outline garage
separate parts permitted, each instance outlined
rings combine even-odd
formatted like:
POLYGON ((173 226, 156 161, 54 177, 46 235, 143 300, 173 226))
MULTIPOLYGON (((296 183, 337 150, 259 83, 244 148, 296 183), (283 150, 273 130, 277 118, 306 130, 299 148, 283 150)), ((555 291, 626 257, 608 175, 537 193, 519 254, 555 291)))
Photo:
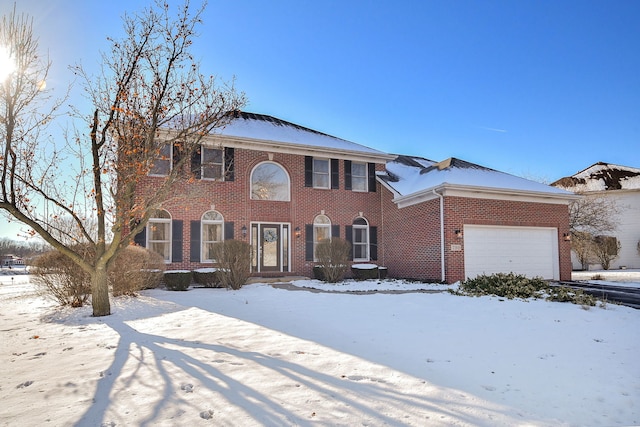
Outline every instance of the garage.
POLYGON ((517 227, 495 226, 464 225, 464 260, 465 276, 469 279, 481 274, 506 273, 512 272, 530 277, 541 277, 545 279, 559 279, 559 263, 557 229, 544 227, 517 227))

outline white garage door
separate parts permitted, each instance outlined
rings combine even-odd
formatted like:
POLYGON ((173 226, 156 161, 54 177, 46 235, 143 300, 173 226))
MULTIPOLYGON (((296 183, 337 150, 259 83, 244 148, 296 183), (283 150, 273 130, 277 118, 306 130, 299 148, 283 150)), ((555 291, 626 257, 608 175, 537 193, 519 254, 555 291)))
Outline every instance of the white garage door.
POLYGON ((512 272, 530 277, 541 277, 545 279, 559 279, 558 242, 556 228, 529 227, 512 227, 464 225, 464 246, 465 276, 469 279, 481 274, 506 273, 512 272))

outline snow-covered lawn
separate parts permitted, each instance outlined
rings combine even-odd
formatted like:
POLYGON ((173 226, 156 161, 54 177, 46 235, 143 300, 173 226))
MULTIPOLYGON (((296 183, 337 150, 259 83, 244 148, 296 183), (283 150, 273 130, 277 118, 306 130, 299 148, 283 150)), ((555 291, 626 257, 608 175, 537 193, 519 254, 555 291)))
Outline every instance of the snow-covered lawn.
MULTIPOLYGON (((363 294, 292 291, 257 282, 234 292, 221 289, 192 289, 185 292, 145 291, 141 297, 112 299, 112 316, 92 319, 90 307, 62 310, 37 295, 25 276, 0 276, 0 424, 27 426, 181 426, 185 425, 280 426, 391 425, 548 426, 624 426, 640 424, 640 310, 609 304, 604 309, 541 301, 511 301, 488 297, 476 298, 455 296, 447 293, 385 293, 363 294)), ((349 282, 338 289, 353 291, 368 288, 402 290, 412 287, 403 283, 349 282)), ((318 287, 318 282, 307 281, 295 285, 318 287)))

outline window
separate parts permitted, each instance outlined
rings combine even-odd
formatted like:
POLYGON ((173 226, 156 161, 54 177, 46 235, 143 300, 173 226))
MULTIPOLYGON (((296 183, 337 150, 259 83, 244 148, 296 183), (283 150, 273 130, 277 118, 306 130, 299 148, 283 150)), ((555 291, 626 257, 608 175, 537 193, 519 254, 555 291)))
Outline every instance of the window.
POLYGON ((147 225, 147 243, 146 247, 162 256, 166 263, 171 261, 171 218, 168 212, 164 210, 157 210, 152 213, 147 225))
POLYGON ((222 241, 224 237, 224 221, 222 215, 216 211, 208 211, 202 216, 201 225, 201 246, 202 262, 213 262, 215 261, 212 255, 213 246, 217 243, 222 241))
POLYGON ((369 261, 369 227, 367 221, 363 218, 358 218, 353 222, 352 235, 353 257, 354 261, 369 261))
POLYGON ((168 143, 164 143, 160 148, 149 172, 150 175, 154 175, 163 176, 169 175, 171 169, 172 149, 172 145, 168 143))
POLYGON ((351 162, 351 176, 352 190, 366 192, 367 190, 367 164, 365 163, 351 162))
POLYGON ((329 219, 326 215, 319 215, 314 219, 313 228, 313 235, 314 261, 317 261, 315 250, 317 246, 320 242, 326 241, 331 239, 331 223, 329 219))
POLYGON ((201 178, 204 179, 221 180, 224 175, 224 159, 223 150, 211 148, 203 147, 201 149, 201 178))
POLYGON ((313 187, 318 188, 329 189, 330 183, 330 168, 328 159, 313 158, 313 187))
POLYGON ((278 164, 271 162, 265 162, 256 166, 252 172, 251 177, 251 200, 290 201, 289 177, 286 171, 278 164))

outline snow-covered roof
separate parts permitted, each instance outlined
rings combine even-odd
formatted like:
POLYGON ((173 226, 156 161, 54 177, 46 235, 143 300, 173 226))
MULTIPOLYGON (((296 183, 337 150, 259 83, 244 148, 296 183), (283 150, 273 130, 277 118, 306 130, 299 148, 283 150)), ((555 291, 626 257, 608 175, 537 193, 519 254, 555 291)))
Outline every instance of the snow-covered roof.
POLYGON ((380 156, 384 158, 389 158, 388 154, 378 150, 317 131, 267 115, 237 111, 232 113, 233 117, 229 123, 223 128, 218 130, 216 134, 231 137, 245 138, 254 141, 264 141, 270 143, 284 143, 288 145, 309 148, 319 148, 329 151, 360 153, 370 156, 380 156))
POLYGON ((398 156, 396 160, 387 163, 386 172, 378 176, 380 180, 396 193, 396 199, 428 192, 432 190, 444 187, 464 189, 471 189, 475 191, 488 190, 509 193, 529 193, 533 195, 555 197, 563 197, 572 198, 572 194, 567 191, 468 162, 457 158, 450 158, 437 163, 423 158, 407 156, 398 156))
POLYGON ((623 166, 603 162, 599 162, 571 176, 562 178, 551 184, 556 187, 578 192, 588 192, 614 190, 640 190, 640 169, 631 167, 623 166))

